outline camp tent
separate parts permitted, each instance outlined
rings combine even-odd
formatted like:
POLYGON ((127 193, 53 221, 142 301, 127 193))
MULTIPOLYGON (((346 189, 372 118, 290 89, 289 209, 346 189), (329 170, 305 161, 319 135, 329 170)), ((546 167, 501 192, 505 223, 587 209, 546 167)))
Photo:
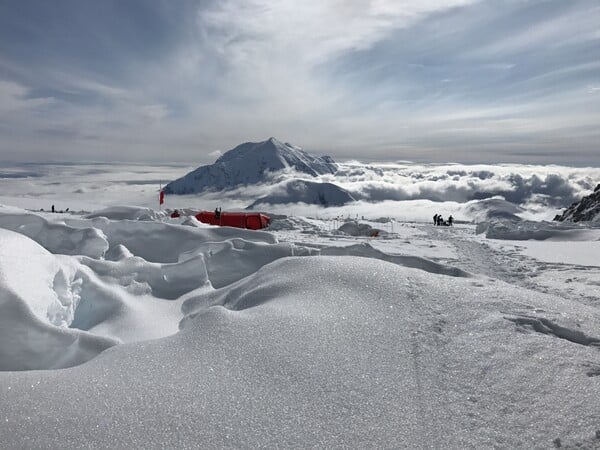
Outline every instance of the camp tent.
POLYGON ((202 211, 195 215, 196 219, 201 222, 213 225, 226 226, 240 228, 245 228, 255 230, 266 228, 270 222, 270 217, 263 214, 257 213, 227 212, 221 212, 217 214, 213 211, 202 211))

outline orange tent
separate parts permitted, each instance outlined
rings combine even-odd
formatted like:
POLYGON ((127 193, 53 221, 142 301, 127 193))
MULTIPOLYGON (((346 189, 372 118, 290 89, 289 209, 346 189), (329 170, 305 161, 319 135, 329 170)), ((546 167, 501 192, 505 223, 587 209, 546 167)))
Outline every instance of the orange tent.
POLYGON ((270 217, 259 213, 224 212, 218 214, 213 211, 202 211, 195 215, 196 219, 201 222, 213 225, 225 226, 250 229, 255 230, 266 228, 270 222, 270 217))

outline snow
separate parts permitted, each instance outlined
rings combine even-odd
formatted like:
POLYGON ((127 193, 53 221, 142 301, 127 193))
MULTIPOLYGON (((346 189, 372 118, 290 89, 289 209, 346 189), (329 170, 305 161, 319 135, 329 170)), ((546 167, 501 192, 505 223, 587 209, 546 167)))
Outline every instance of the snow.
POLYGON ((256 143, 252 142, 244 143, 225 153, 212 165, 200 167, 180 178, 168 184, 165 188, 166 194, 186 194, 199 193, 204 191, 229 189, 242 185, 255 184, 269 179, 276 173, 282 171, 296 171, 301 174, 313 176, 335 173, 338 168, 331 158, 325 157, 314 157, 300 148, 287 143, 282 143, 273 137, 265 141, 256 143))
MULTIPOLYGON (((127 183, 122 194, 95 209, 96 195, 76 193, 83 181, 74 175, 60 186, 65 206, 76 197, 83 210, 58 213, 26 210, 34 199, 5 195, 0 213, 0 437, 5 448, 189 448, 197 447, 508 448, 599 447, 597 414, 600 409, 600 268, 600 230, 589 224, 559 224, 535 220, 502 199, 461 203, 460 209, 485 221, 479 224, 463 221, 452 227, 434 227, 430 222, 433 213, 455 214, 457 203, 412 200, 402 206, 418 204, 424 220, 404 220, 382 201, 374 209, 314 208, 315 215, 275 214, 269 230, 255 231, 205 225, 193 219, 193 205, 178 219, 170 219, 171 208, 159 210, 139 202, 127 183)), ((43 192, 47 177, 32 178, 32 192, 43 192)), ((115 176, 106 167, 104 182, 111 183, 115 176)), ((40 193, 45 204, 60 203, 40 193)))
POLYGON ((351 194, 345 190, 331 183, 319 183, 303 180, 293 180, 285 182, 278 187, 274 189, 272 193, 267 196, 260 198, 246 208, 249 209, 254 209, 260 206, 265 207, 278 204, 288 204, 301 203, 319 205, 326 207, 331 206, 341 206, 355 201, 351 194))
POLYGON ((596 241, 573 241, 567 246, 562 242, 546 242, 532 241, 520 242, 519 246, 523 248, 523 254, 536 259, 540 261, 552 263, 572 265, 591 266, 600 267, 600 235, 596 241))

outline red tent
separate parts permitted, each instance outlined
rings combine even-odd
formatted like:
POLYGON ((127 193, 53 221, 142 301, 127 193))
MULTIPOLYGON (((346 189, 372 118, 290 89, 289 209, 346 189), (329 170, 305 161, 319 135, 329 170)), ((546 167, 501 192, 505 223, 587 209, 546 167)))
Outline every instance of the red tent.
POLYGON ((202 211, 195 215, 196 219, 201 222, 213 225, 225 226, 250 229, 255 230, 266 228, 270 222, 270 217, 263 214, 257 213, 227 212, 222 212, 218 214, 213 211, 202 211))

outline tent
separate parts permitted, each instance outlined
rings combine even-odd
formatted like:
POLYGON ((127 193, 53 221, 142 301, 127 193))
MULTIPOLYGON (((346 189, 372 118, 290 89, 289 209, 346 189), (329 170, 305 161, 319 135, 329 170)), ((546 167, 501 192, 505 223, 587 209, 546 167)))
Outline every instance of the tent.
POLYGON ((201 222, 213 225, 234 227, 239 228, 245 228, 255 230, 266 228, 270 222, 270 217, 263 214, 258 213, 226 212, 202 211, 195 215, 196 219, 201 222))

